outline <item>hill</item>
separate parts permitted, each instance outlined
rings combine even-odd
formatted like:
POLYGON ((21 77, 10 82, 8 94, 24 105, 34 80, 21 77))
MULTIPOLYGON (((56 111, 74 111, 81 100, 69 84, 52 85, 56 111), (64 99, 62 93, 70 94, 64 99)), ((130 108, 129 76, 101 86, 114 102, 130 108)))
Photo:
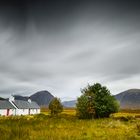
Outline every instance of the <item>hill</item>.
POLYGON ((22 100, 27 101, 30 97, 31 100, 36 102, 39 106, 43 106, 44 107, 48 106, 50 102, 54 97, 50 92, 46 91, 40 91, 36 93, 31 95, 32 96, 28 96, 14 95, 14 96, 16 100, 22 100))
POLYGON ((27 96, 15 95, 13 95, 16 100, 22 100, 27 101, 29 97, 27 96))
POLYGON ((30 98, 31 100, 36 102, 39 106, 45 107, 49 105, 50 101, 55 97, 49 92, 47 91, 40 91, 30 96, 30 98))
POLYGON ((63 106, 66 107, 75 107, 76 103, 76 100, 72 100, 70 101, 66 101, 62 102, 63 106))
POLYGON ((1 97, 0 96, 0 100, 7 100, 5 99, 1 97))
POLYGON ((126 91, 125 91, 118 94, 114 96, 120 103, 120 108, 123 109, 140 109, 140 89, 131 89, 126 91))
MULTIPOLYGON (((118 100, 120 104, 120 108, 123 109, 140 109, 140 89, 131 89, 120 93, 116 95, 113 96, 118 100)), ((75 107, 76 101, 77 100, 73 100, 71 101, 64 101, 63 104, 65 107, 75 107)))

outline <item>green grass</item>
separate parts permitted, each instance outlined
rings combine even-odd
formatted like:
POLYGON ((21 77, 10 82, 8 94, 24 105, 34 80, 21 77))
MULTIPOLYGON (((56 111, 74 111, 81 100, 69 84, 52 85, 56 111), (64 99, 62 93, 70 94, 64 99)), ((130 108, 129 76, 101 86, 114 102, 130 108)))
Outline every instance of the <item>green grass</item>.
MULTIPOLYGON (((48 112, 44 112, 41 114, 33 116, 22 116, 4 117, 0 117, 0 140, 140 140, 140 118, 136 117, 136 113, 120 113, 114 114, 109 118, 100 119, 92 120, 79 120, 79 119, 75 117, 75 111, 71 109, 66 109, 63 113, 56 117, 50 117, 48 112), (128 117, 128 119, 123 119, 120 117, 128 117), (132 118, 127 116, 132 116, 130 115, 134 116, 132 118)), ((137 113, 137 115, 140 115, 140 114, 137 113)))

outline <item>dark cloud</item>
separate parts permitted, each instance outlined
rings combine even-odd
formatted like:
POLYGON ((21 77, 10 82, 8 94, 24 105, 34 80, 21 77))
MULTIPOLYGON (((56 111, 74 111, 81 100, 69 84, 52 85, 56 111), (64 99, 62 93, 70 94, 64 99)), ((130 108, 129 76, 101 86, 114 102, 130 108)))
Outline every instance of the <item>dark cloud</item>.
POLYGON ((100 82, 108 86, 114 94, 122 90, 139 86, 140 66, 138 62, 140 58, 139 54, 140 50, 139 42, 140 34, 140 5, 138 1, 119 1, 94 1, 74 0, 70 1, 66 0, 62 1, 26 0, 19 1, 15 0, 11 1, 5 0, 7 1, 0 2, 0 62, 0 93, 3 97, 5 95, 7 96, 12 93, 16 93, 28 95, 36 91, 45 89, 50 91, 57 96, 64 97, 74 98, 80 94, 80 89, 89 83, 100 82))

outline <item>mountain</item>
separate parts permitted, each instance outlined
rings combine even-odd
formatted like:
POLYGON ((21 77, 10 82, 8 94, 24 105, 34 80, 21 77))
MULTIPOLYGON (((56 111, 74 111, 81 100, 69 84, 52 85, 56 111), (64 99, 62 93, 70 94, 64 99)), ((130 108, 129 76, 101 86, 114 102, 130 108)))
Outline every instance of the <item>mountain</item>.
POLYGON ((16 101, 17 100, 22 100, 27 101, 29 97, 25 96, 17 95, 13 95, 16 101))
POLYGON ((31 100, 36 102, 39 106, 46 107, 48 106, 50 102, 54 97, 50 92, 46 91, 40 91, 30 96, 30 98, 31 100))
POLYGON ((5 99, 1 97, 0 96, 0 100, 7 100, 5 99))
POLYGON ((125 91, 118 94, 114 96, 120 103, 120 108, 123 109, 140 109, 140 89, 131 89, 126 91, 125 91))
POLYGON ((39 106, 47 107, 48 106, 50 102, 54 97, 50 92, 46 91, 40 91, 36 93, 31 95, 32 96, 25 96, 17 95, 13 95, 16 100, 22 100, 27 101, 30 97, 31 100, 36 102, 39 106))
MULTIPOLYGON (((118 100, 120 104, 120 108, 123 109, 140 109, 140 89, 129 89, 131 90, 127 90, 116 95, 113 96, 118 100)), ((74 100, 70 101, 65 101, 61 103, 66 107, 75 107, 76 101, 77 100, 74 100)))
POLYGON ((66 101, 62 102, 63 106, 66 107, 75 107, 76 103, 76 100, 72 100, 70 101, 66 101))

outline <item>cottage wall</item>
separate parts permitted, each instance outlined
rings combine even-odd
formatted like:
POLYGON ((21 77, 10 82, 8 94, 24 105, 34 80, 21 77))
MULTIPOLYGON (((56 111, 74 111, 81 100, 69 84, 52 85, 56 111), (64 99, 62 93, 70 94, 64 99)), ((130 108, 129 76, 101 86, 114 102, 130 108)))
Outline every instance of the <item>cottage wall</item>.
POLYGON ((40 109, 37 109, 37 114, 40 114, 40 109))
POLYGON ((39 114, 40 113, 40 109, 31 109, 30 112, 30 114, 39 114))
POLYGON ((16 115, 28 115, 29 113, 29 109, 16 109, 16 115))
POLYGON ((30 114, 36 114, 36 109, 30 109, 30 114))
MULTIPOLYGON (((7 109, 0 109, 0 115, 3 116, 7 116, 7 109)), ((9 109, 9 111, 8 116, 15 115, 15 109, 9 109)))
MULTIPOLYGON (((9 109, 9 116, 14 115, 29 115, 29 111, 31 115, 32 114, 39 114, 40 113, 40 109, 30 109, 30 112, 29 109, 9 109)), ((7 109, 0 109, 0 116, 7 116, 7 109)))
POLYGON ((16 111, 16 109, 10 109, 9 111, 9 115, 15 115, 16 111))
POLYGON ((1 116, 6 115, 7 109, 0 109, 0 114, 1 116))

